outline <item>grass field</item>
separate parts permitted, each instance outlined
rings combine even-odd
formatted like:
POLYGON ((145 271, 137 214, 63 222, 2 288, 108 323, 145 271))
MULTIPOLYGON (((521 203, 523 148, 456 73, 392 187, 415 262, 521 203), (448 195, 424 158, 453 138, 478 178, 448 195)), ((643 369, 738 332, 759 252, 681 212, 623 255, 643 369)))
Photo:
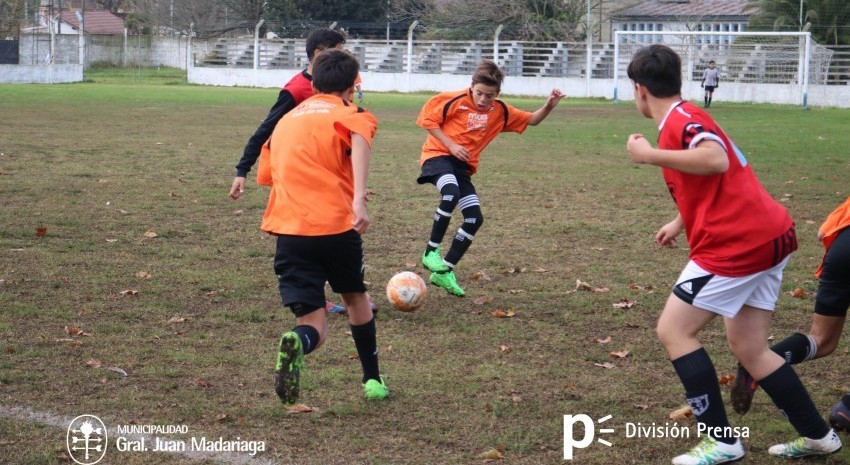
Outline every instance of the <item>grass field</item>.
MULTIPOLYGON (((386 403, 368 403, 362 400, 359 365, 344 316, 332 315, 329 341, 308 358, 301 399, 319 412, 287 415, 272 390, 276 338, 293 324, 293 316, 281 307, 272 268, 273 240, 258 229, 268 192, 251 181, 245 197, 235 202, 226 195, 244 144, 277 96, 274 89, 217 88, 179 85, 179 76, 136 70, 129 77, 107 72, 89 73, 87 82, 70 85, 0 85, 0 346, 0 462, 19 464, 71 463, 65 450, 66 426, 49 426, 35 411, 61 418, 95 414, 108 425, 187 425, 190 433, 180 436, 266 441, 255 462, 290 464, 439 464, 482 463, 478 455, 500 446, 507 464, 563 463, 563 414, 611 415, 611 448, 598 443, 575 452, 577 464, 661 464, 694 445, 697 439, 626 438, 625 423, 664 424, 670 412, 684 404, 683 390, 655 335, 654 324, 671 285, 688 258, 685 248, 661 250, 652 243, 655 231, 676 214, 657 168, 632 165, 624 148, 628 134, 641 131, 654 141, 657 128, 627 103, 565 99, 543 124, 520 135, 503 135, 486 150, 476 182, 487 222, 457 270, 468 296, 460 300, 432 287, 426 306, 412 315, 393 311, 382 297, 384 284, 395 272, 410 269, 424 274, 419 260, 438 198, 432 187, 415 184, 424 132, 414 122, 427 95, 368 94, 365 104, 380 120, 370 176, 372 228, 364 238, 368 280, 382 308, 378 315, 380 362, 392 395, 386 403), (576 290, 577 279, 608 292, 576 290), (514 309, 514 318, 495 318, 492 311, 514 309), (636 302, 632 308, 614 308, 621 298, 636 302), (31 414, 8 414, 20 406, 31 414)), ((787 270, 773 331, 777 339, 808 327, 817 283, 812 274, 823 252, 815 237, 819 224, 848 194, 850 115, 847 111, 724 103, 720 91, 711 112, 744 152, 769 192, 783 201, 797 222, 800 246, 787 270), (798 287, 810 293, 801 299, 789 296, 798 287)), ((796 434, 761 391, 748 416, 729 415, 733 425, 751 427, 746 464, 774 464, 765 449, 796 434)), ((845 341, 834 356, 795 367, 823 413, 850 387, 845 341)), ((118 452, 111 446, 102 464, 246 463, 226 457, 197 459, 182 454, 118 452)), ((718 321, 702 337, 721 375, 734 373, 735 364, 718 321)), ((504 98, 519 108, 537 109, 542 99, 504 98)), ((815 463, 850 463, 847 450, 815 463)))

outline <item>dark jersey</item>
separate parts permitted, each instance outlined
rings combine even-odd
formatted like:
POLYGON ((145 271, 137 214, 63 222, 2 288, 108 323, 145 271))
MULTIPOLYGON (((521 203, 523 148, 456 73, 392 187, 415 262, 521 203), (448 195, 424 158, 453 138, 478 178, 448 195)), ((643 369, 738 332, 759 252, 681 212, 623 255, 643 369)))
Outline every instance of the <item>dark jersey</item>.
POLYGON ((236 166, 236 176, 246 177, 251 168, 256 162, 260 154, 261 147, 270 137, 277 123, 283 116, 305 100, 314 94, 312 87, 312 76, 305 70, 293 77, 281 90, 276 102, 265 119, 250 138, 244 150, 242 157, 236 166))

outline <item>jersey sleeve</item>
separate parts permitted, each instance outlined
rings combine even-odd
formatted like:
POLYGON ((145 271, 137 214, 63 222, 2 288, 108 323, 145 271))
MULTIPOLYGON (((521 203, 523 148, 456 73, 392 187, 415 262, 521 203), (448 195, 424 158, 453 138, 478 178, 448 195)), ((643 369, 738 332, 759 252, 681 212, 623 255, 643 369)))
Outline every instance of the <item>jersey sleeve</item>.
POLYGON ((346 140, 350 141, 350 134, 354 133, 359 135, 365 139, 371 145, 378 128, 377 120, 372 113, 365 111, 360 111, 344 116, 334 123, 334 127, 341 138, 342 136, 346 140))
POLYGON ((510 105, 505 104, 505 109, 507 112, 507 121, 502 132, 515 132, 520 134, 524 132, 527 127, 532 116, 531 112, 520 110, 510 105))
POLYGON ((692 149, 698 146, 702 142, 708 140, 716 142, 722 146, 724 150, 728 153, 728 148, 720 136, 706 129, 701 123, 694 121, 690 121, 686 123, 682 132, 681 143, 681 148, 684 150, 692 149))
POLYGON ((451 99, 451 95, 447 94, 439 94, 439 95, 432 97, 423 107, 417 119, 417 125, 425 129, 435 129, 441 127, 444 121, 444 114, 445 106, 451 99))

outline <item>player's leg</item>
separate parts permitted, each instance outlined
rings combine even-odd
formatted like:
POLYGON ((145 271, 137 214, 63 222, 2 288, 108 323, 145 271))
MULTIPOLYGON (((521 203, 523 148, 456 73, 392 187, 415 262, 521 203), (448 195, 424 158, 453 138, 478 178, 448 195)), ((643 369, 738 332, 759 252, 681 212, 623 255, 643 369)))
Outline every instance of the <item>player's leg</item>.
POLYGON ((704 108, 708 108, 709 106, 710 91, 708 86, 705 87, 704 96, 704 108))
POLYGON ((428 269, 435 272, 441 272, 448 271, 448 267, 444 264, 440 251, 440 245, 448 229, 452 215, 458 203, 460 196, 460 191, 458 181, 454 172, 448 171, 431 176, 430 180, 438 189, 441 199, 434 216, 430 237, 422 258, 423 265, 428 269))
POLYGON ((659 319, 656 330, 660 340, 665 349, 684 388, 686 397, 697 420, 721 434, 706 435, 698 445, 684 454, 674 457, 672 463, 676 465, 717 464, 737 461, 744 456, 743 446, 738 438, 727 437, 729 424, 722 398, 715 368, 708 354, 698 341, 696 334, 717 315, 711 312, 697 308, 671 293, 659 319))
POLYGON ((326 337, 328 330, 326 315, 324 310, 325 304, 324 286, 326 278, 316 257, 317 239, 297 236, 278 236, 274 267, 277 276, 283 305, 289 307, 296 318, 296 326, 281 336, 278 348, 275 373, 275 391, 285 405, 293 405, 300 395, 300 375, 304 365, 304 357, 320 346, 326 337))
MULTIPOLYGON (((836 348, 842 334, 850 301, 850 232, 841 232, 825 256, 823 273, 819 282, 811 328, 808 334, 796 333, 771 346, 771 350, 777 353, 792 365, 808 360, 824 357, 832 353, 836 348)), ((749 409, 758 384, 743 367, 739 367, 738 372, 731 388, 731 397, 733 408, 740 414, 745 414, 749 409)), ((838 428, 850 430, 850 419, 843 425, 838 428)), ((838 416, 835 421, 843 421, 843 417, 838 416)), ((850 397, 846 406, 850 409, 850 397)), ((836 405, 840 412, 843 407, 836 405)))
MULTIPOLYGON (((830 329, 838 334, 831 334, 823 339, 829 342, 818 345, 818 357, 823 353, 828 354, 830 349, 834 349, 834 345, 822 347, 834 341, 837 344, 850 304, 850 227, 840 232, 831 245, 824 259, 822 273, 817 292, 815 307, 816 316, 827 319, 827 315, 831 315, 835 321, 841 321, 842 325, 830 329)), ((831 425, 836 429, 843 431, 850 431, 850 394, 846 394, 832 408, 829 419, 831 425)), ((818 337, 813 328, 813 336, 818 337)))
POLYGON ((469 177, 464 174, 458 174, 460 199, 458 205, 464 218, 463 223, 456 233, 444 260, 447 270, 433 273, 429 278, 430 282, 445 289, 453 295, 464 296, 465 292, 458 284, 454 271, 455 267, 467 251, 475 237, 476 233, 483 224, 484 220, 480 205, 480 201, 469 177))
POLYGON ((389 391, 381 379, 378 360, 376 320, 371 308, 364 280, 364 265, 361 236, 353 230, 336 236, 325 247, 325 263, 328 268, 329 281, 333 291, 341 294, 344 303, 347 308, 351 332, 361 364, 363 373, 362 380, 364 392, 368 399, 384 399, 389 395, 389 391))
POLYGON ((801 381, 791 366, 780 356, 768 348, 767 341, 772 311, 745 305, 735 318, 725 318, 727 334, 732 351, 748 371, 770 397, 776 406, 783 412, 800 436, 792 442, 772 446, 769 451, 773 455, 790 458, 833 453, 842 447, 840 441, 820 415, 801 381))

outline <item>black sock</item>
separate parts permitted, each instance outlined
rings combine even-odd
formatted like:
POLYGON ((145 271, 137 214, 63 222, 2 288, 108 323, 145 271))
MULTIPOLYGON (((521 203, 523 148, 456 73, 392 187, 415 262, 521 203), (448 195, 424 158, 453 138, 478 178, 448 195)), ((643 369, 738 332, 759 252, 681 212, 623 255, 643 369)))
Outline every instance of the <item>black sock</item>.
POLYGON ((804 386, 791 366, 787 362, 771 374, 759 381, 759 385, 771 398, 774 403, 785 415, 800 435, 813 439, 820 439, 827 435, 830 429, 817 410, 804 386))
POLYGON ((376 336, 376 329, 375 318, 362 325, 350 325, 352 335, 361 363, 363 371, 363 382, 373 379, 380 381, 380 374, 378 364, 378 360, 376 336))
POLYGON ((442 241, 450 224, 451 216, 444 216, 438 212, 435 213, 429 242, 426 248, 426 253, 435 250, 442 241))
POLYGON ((304 355, 306 355, 313 351, 319 342, 319 333, 315 327, 308 325, 300 325, 295 327, 292 331, 298 335, 301 342, 304 355))
MULTIPOLYGON (((703 347, 695 351, 678 358, 671 362, 685 389, 685 394, 693 412, 699 421, 710 428, 721 427, 724 431, 728 431, 729 424, 722 398, 717 375, 714 367, 707 353, 703 347)), ((729 444, 734 444, 737 439, 733 437, 720 436, 716 437, 712 435, 716 440, 729 444)))
POLYGON ((458 263, 471 245, 473 238, 461 228, 460 228, 453 239, 451 246, 444 259, 446 263, 453 267, 458 263))
POLYGON ((813 358, 817 350, 816 345, 810 336, 800 333, 795 333, 770 347, 771 350, 784 358, 786 362, 793 365, 813 358))

